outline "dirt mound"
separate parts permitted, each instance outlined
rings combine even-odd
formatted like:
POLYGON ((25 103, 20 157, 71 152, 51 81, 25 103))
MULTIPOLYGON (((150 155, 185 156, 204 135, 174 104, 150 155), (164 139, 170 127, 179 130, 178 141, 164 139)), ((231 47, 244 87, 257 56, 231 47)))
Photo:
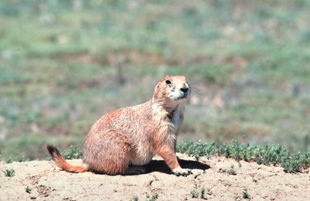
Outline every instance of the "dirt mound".
MULTIPOLYGON (((202 200, 201 195, 201 190, 204 189, 204 198, 210 200, 246 200, 247 195, 252 200, 310 200, 310 178, 309 173, 297 174, 292 174, 284 173, 281 167, 266 166, 241 161, 240 164, 236 161, 220 157, 215 157, 210 159, 202 158, 198 162, 186 155, 178 154, 179 159, 181 166, 191 170, 193 174, 186 177, 172 175, 168 167, 160 157, 156 156, 151 163, 146 166, 147 173, 139 175, 113 176, 88 172, 84 173, 70 173, 63 171, 58 168, 50 161, 35 161, 19 163, 15 162, 11 164, 0 164, 0 170, 14 169, 16 174, 12 177, 6 177, 4 173, 0 171, 0 200, 101 200, 134 200, 135 195, 140 200, 148 200, 154 195, 158 194, 157 200, 202 200), (26 192, 27 185, 31 189, 31 193, 26 192), (150 198, 146 197, 149 194, 150 198)), ((81 164, 81 160, 71 160, 70 163, 81 164)))

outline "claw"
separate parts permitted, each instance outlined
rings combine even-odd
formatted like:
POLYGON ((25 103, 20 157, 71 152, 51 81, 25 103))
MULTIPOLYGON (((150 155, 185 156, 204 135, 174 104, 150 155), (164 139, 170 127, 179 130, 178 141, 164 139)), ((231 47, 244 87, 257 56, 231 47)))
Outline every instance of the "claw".
POLYGON ((191 174, 193 173, 189 170, 186 171, 188 172, 182 172, 182 176, 185 176, 191 174))
POLYGON ((173 173, 177 176, 181 176, 179 175, 186 176, 190 174, 192 174, 192 172, 188 170, 185 170, 180 168, 178 169, 173 170, 173 173))

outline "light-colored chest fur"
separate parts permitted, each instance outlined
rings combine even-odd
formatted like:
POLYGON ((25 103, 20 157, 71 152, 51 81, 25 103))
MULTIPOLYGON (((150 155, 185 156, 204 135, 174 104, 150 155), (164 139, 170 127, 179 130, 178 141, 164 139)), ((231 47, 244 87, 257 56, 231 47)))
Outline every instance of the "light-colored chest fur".
POLYGON ((173 113, 171 121, 175 128, 175 133, 176 137, 178 135, 183 121, 183 117, 184 105, 182 105, 180 104, 177 108, 175 112, 173 113))
MULTIPOLYGON (((158 125, 155 123, 155 127, 158 126, 158 133, 153 134, 155 135, 159 135, 159 140, 162 140, 168 143, 173 147, 176 142, 182 123, 183 119, 183 114, 184 106, 183 104, 179 104, 173 112, 170 117, 171 118, 169 121, 163 120, 166 113, 162 111, 162 107, 156 108, 156 112, 155 112, 153 117, 155 122, 158 122, 158 125), (158 112, 160 113, 155 113, 158 112)), ((137 147, 136 151, 136 155, 131 162, 134 165, 143 165, 149 163, 155 155, 156 154, 154 149, 143 137, 138 141, 136 143, 136 147, 137 147)))

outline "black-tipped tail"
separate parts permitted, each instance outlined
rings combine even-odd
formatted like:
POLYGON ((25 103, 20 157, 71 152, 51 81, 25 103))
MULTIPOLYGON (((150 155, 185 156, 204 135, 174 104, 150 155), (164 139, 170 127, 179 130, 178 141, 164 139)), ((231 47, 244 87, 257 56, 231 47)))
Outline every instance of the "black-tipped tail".
POLYGON ((87 164, 79 165, 73 165, 67 162, 64 157, 63 157, 55 146, 51 144, 46 144, 46 149, 47 147, 48 152, 52 158, 56 163, 56 165, 60 168, 70 172, 84 172, 88 171, 88 166, 87 164))
POLYGON ((59 151, 54 145, 50 144, 46 144, 46 147, 50 156, 51 156, 54 161, 55 159, 55 157, 61 157, 61 155, 59 151))

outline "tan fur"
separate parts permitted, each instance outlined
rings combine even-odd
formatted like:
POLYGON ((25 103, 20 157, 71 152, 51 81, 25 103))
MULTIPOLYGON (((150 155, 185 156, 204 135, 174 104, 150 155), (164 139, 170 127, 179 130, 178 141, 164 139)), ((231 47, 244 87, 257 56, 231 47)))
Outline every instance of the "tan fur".
POLYGON ((51 145, 47 145, 50 154, 59 167, 65 170, 73 172, 93 171, 111 174, 121 174, 136 173, 143 171, 138 168, 129 168, 129 165, 144 165, 151 161, 154 155, 157 154, 163 158, 175 174, 180 174, 185 175, 191 172, 182 169, 177 160, 175 153, 176 142, 183 120, 184 105, 187 101, 190 92, 190 88, 184 76, 171 76, 167 75, 156 86, 152 99, 145 103, 137 106, 124 108, 113 111, 101 117, 91 128, 88 134, 84 145, 83 156, 83 166, 75 166, 68 164, 61 155, 57 155, 58 150, 51 145))

